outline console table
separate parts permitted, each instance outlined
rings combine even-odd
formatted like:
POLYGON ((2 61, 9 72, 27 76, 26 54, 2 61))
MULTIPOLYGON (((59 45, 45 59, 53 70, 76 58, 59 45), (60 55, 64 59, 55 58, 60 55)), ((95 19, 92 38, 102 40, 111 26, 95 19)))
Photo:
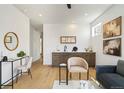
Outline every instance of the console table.
POLYGON ((96 56, 95 52, 52 52, 52 66, 59 66, 60 63, 67 63, 68 58, 73 57, 81 57, 84 58, 88 63, 90 68, 91 67, 95 67, 95 64, 96 56))
MULTIPOLYGON (((3 86, 11 86, 13 90, 14 86, 14 78, 18 77, 17 76, 17 73, 15 76, 13 72, 14 72, 13 68, 14 66, 14 62, 16 62, 20 61, 20 65, 22 65, 22 59, 26 58, 27 57, 28 57, 30 56, 27 56, 23 57, 16 59, 10 59, 7 61, 0 61, 0 88, 1 90, 3 86), (3 83, 2 82, 2 63, 6 63, 4 62, 9 63, 11 63, 11 70, 10 68, 11 72, 11 78, 7 80, 3 83), (12 83, 10 84, 6 84, 6 83, 10 82, 12 83)), ((6 74, 6 73, 5 72, 5 74, 6 74)))

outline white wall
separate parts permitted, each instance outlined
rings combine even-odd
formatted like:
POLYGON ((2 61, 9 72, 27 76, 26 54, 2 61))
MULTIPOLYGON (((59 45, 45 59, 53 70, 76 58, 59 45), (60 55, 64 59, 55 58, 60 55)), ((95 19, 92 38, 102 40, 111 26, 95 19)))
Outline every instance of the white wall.
POLYGON ((59 51, 63 51, 64 48, 63 48, 65 44, 60 44, 60 36, 76 36, 77 40, 77 43, 75 44, 66 44, 68 48, 68 50, 67 48, 68 52, 71 52, 73 47, 73 46, 77 46, 78 47, 78 51, 80 52, 85 50, 83 49, 89 47, 90 32, 90 28, 89 24, 44 24, 43 27, 43 56, 44 64, 51 65, 52 63, 52 52, 56 51, 57 48, 61 50, 59 51))
POLYGON ((39 59, 40 57, 41 50, 40 49, 40 38, 41 32, 37 30, 31 25, 30 24, 30 29, 31 33, 30 34, 31 38, 30 42, 31 50, 30 48, 31 54, 32 58, 33 56, 33 61, 35 61, 39 59))
MULTIPOLYGON (((30 55, 30 34, 29 25, 29 21, 28 17, 23 14, 12 5, 0 5, 0 54, 2 50, 3 54, 3 56, 7 55, 9 59, 10 58, 14 58, 17 57, 17 52, 21 51, 21 50, 25 51, 27 55, 30 55), (4 37, 7 32, 15 32, 17 35, 19 39, 19 45, 17 49, 13 51, 10 51, 5 48, 4 43, 4 37)), ((10 78, 11 76, 11 64, 6 62, 2 64, 2 82, 3 82, 10 78)), ((14 76, 16 73, 16 68, 18 64, 19 66, 19 62, 15 62, 14 65, 14 76)))
POLYGON ((117 60, 119 59, 123 59, 124 61, 124 47, 123 49, 124 45, 124 15, 123 8, 124 10, 124 5, 115 5, 107 11, 93 22, 91 23, 91 27, 94 26, 99 23, 102 23, 102 31, 100 35, 95 37, 91 38, 92 40, 92 44, 93 48, 96 52, 97 53, 96 56, 96 64, 109 65, 115 65, 117 64, 117 60), (103 54, 103 24, 105 24, 105 23, 110 21, 120 16, 121 16, 122 16, 122 36, 120 36, 122 39, 122 51, 121 49, 122 56, 120 57, 108 55, 103 54))
POLYGON ((0 49, 1 49, 0 51, 3 51, 3 55, 7 55, 9 57, 16 57, 17 53, 18 52, 22 50, 26 52, 27 55, 31 54, 30 53, 30 44, 29 46, 30 37, 29 32, 30 34, 29 25, 29 21, 28 17, 27 17, 15 8, 14 6, 10 5, 0 5, 0 24, 1 22, 0 29, 0 49), (4 37, 7 32, 15 32, 17 35, 19 39, 19 45, 16 50, 12 51, 7 50, 5 46, 4 45, 4 37))

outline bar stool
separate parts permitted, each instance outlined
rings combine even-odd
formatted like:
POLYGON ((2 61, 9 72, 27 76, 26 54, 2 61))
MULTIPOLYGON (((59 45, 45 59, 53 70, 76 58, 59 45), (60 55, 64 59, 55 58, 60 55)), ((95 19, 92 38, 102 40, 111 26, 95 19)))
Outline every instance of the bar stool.
POLYGON ((59 65, 59 86, 61 82, 62 83, 66 83, 67 86, 68 84, 68 70, 67 65, 68 64, 62 63, 60 64, 59 65), (65 68, 66 70, 66 81, 64 82, 61 81, 61 68, 65 68))

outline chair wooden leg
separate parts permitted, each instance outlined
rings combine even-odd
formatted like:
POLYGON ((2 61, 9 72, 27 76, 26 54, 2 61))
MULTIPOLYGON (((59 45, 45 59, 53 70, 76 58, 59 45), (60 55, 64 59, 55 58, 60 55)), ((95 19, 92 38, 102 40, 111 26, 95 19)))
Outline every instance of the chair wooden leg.
POLYGON ((89 80, 89 69, 87 72, 87 80, 89 80))
POLYGON ((70 81, 72 78, 72 73, 70 71, 70 81))
POLYGON ((22 69, 21 71, 21 77, 22 75, 22 69))
POLYGON ((59 84, 60 86, 61 78, 61 67, 59 65, 59 84))
POLYGON ((66 85, 68 85, 68 68, 66 68, 66 85))
POLYGON ((81 80, 81 72, 79 72, 79 80, 81 80))
POLYGON ((18 80, 19 70, 17 70, 16 82, 17 84, 18 80))
POLYGON ((28 75, 30 75, 30 72, 28 68, 28 75))
POLYGON ((29 68, 28 73, 31 77, 32 80, 32 74, 30 69, 29 68))

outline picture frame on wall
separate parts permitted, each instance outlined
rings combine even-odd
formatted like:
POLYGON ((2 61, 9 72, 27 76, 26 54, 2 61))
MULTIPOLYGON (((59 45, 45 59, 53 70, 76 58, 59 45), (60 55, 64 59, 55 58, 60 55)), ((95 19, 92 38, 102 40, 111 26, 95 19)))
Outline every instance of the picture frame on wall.
POLYGON ((121 56, 121 38, 117 38, 113 39, 103 40, 103 53, 106 54, 116 56, 121 56))
POLYGON ((76 44, 76 36, 60 36, 60 43, 63 44, 76 44))
POLYGON ((103 38, 108 38, 113 37, 120 36, 122 31, 121 26, 122 28, 122 17, 121 16, 103 25, 103 38))

